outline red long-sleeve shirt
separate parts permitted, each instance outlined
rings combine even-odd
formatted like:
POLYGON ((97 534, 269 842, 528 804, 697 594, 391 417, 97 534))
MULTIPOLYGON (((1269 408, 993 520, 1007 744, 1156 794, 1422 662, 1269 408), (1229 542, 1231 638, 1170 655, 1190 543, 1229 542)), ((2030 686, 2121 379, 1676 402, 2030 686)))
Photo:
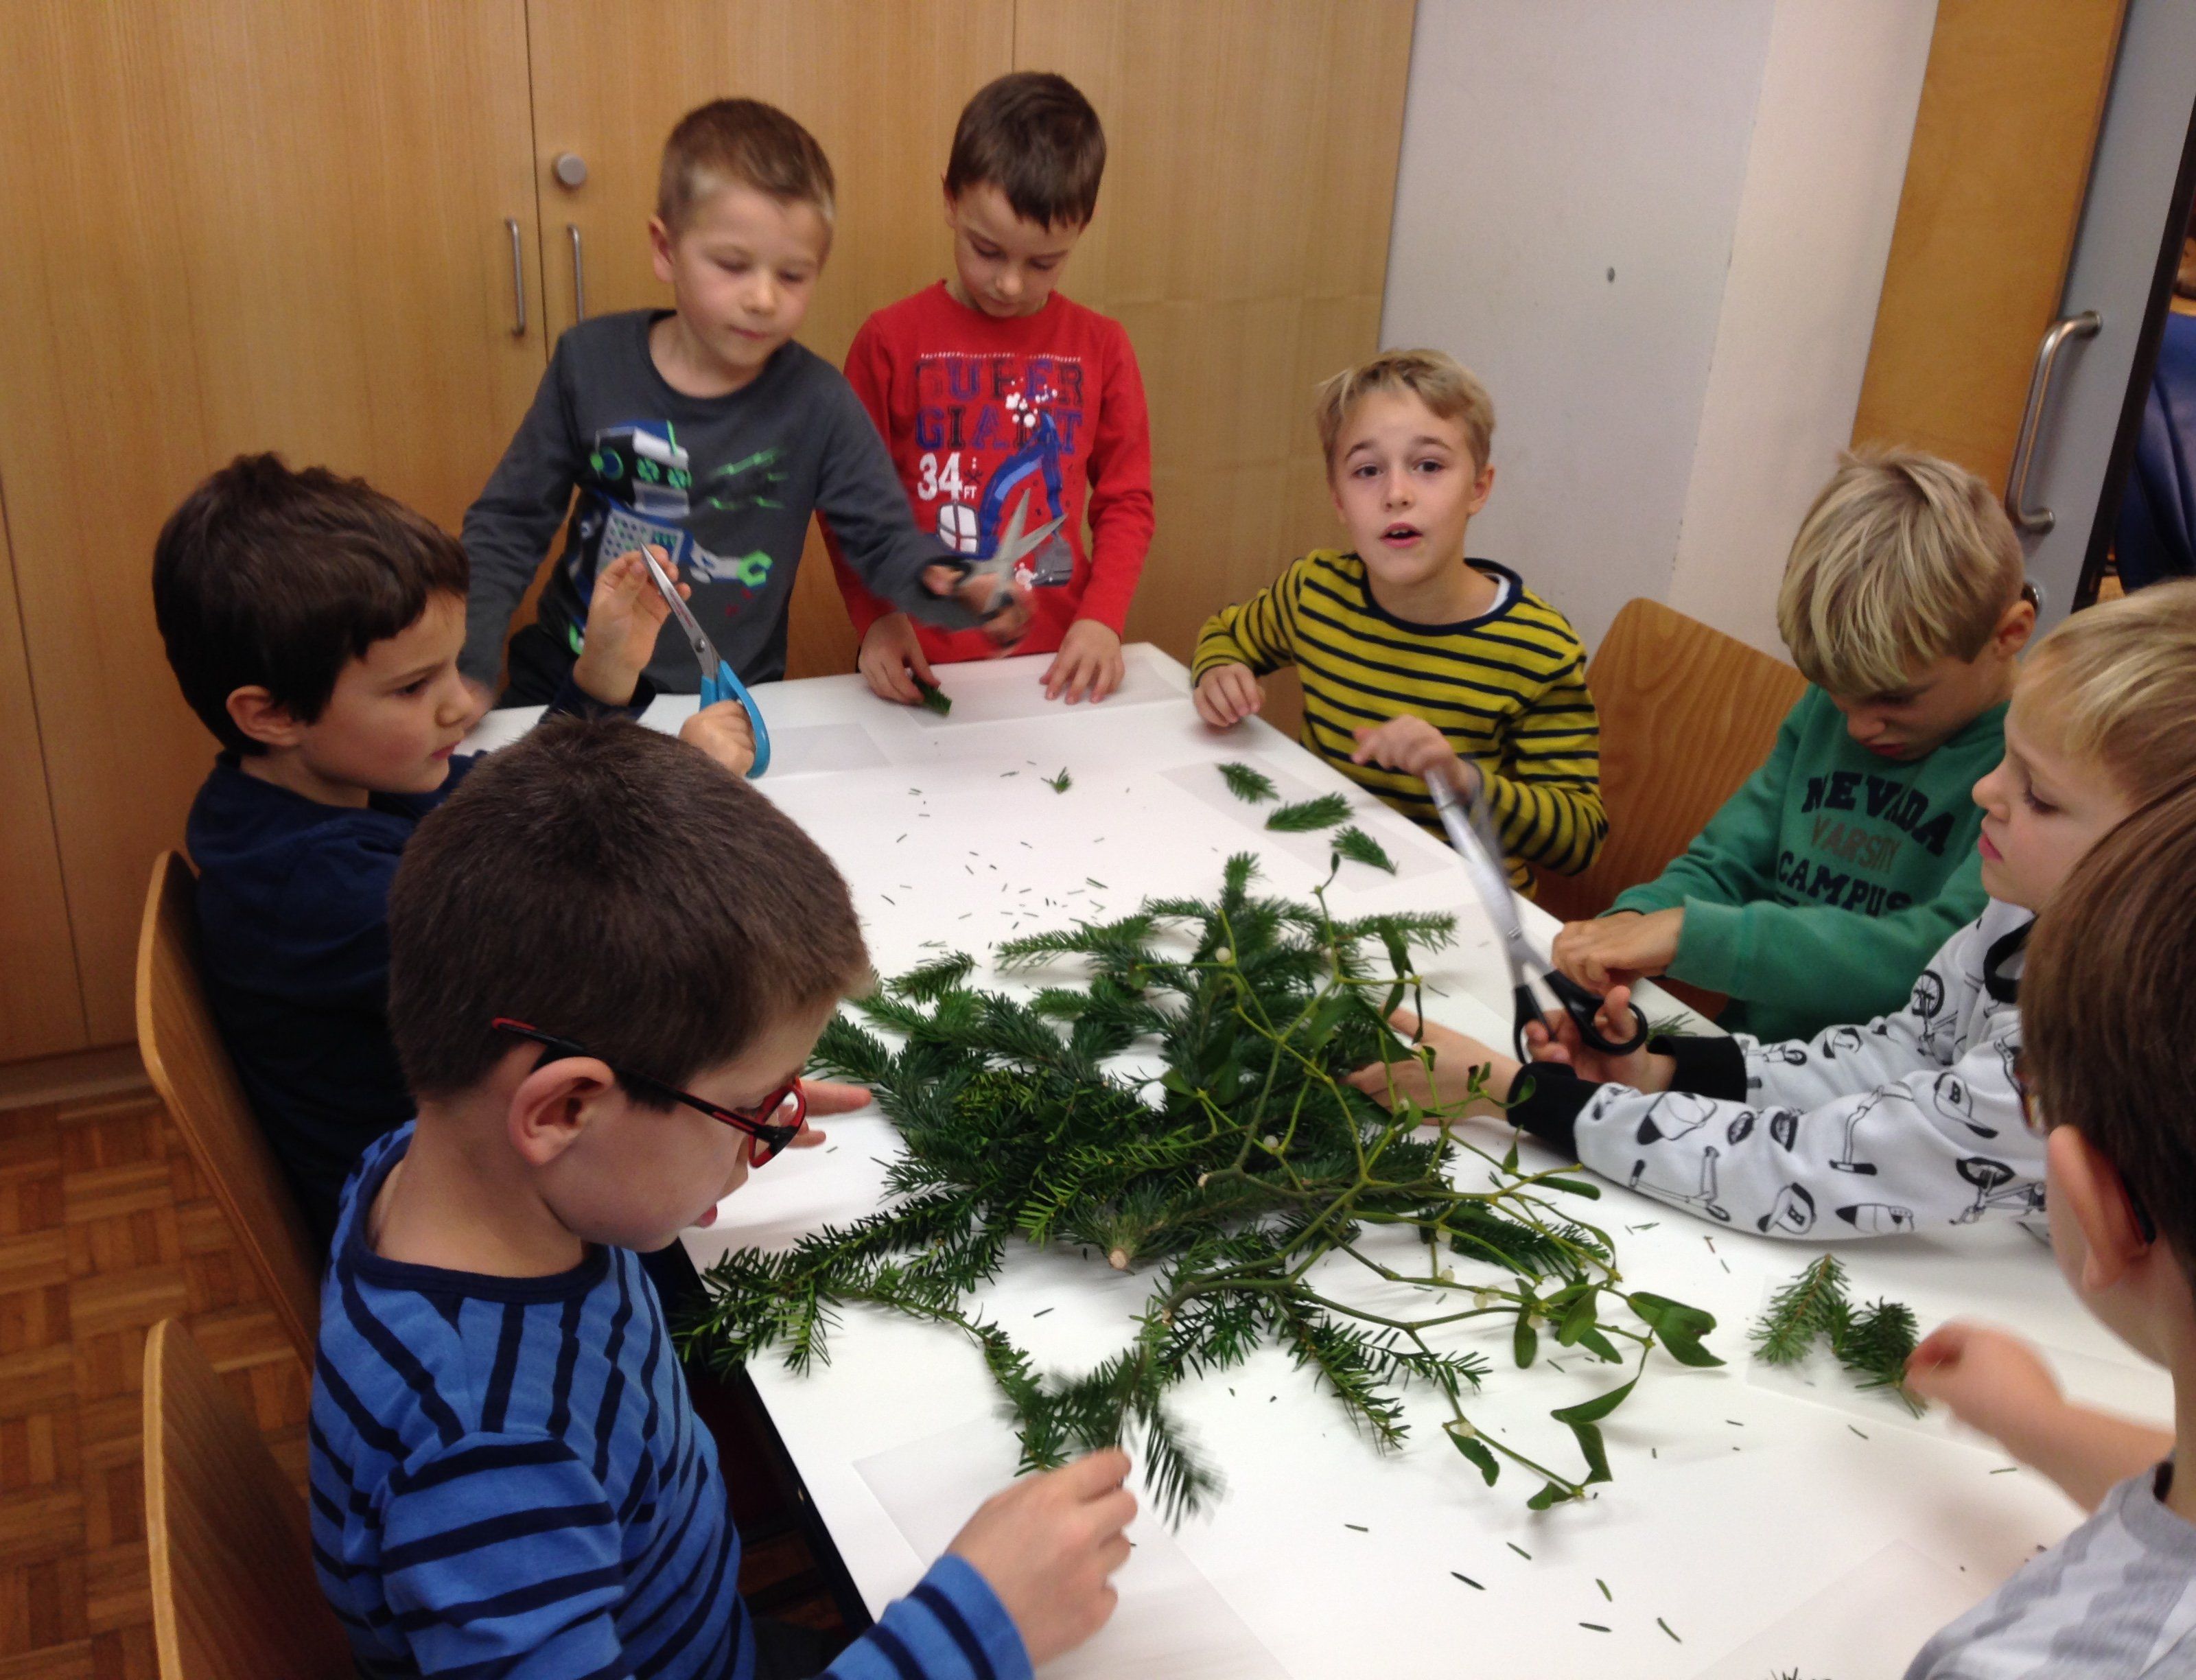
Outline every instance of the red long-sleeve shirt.
MULTIPOLYGON (((920 526, 973 557, 990 555, 1017 504, 1026 504, 1026 530, 1064 514, 1059 532, 1020 563, 1032 585, 1032 628, 1012 652, 1056 650, 1071 622, 1089 617, 1120 632, 1153 530, 1148 426, 1141 372, 1121 324, 1055 293, 1035 315, 999 320, 956 302, 941 281, 870 315, 850 345, 844 372, 885 439, 920 526)), ((917 624, 922 648, 933 662, 994 657, 999 650, 979 631, 949 632, 917 624)), ((864 589, 831 543, 835 571, 858 637, 893 608, 864 589)))

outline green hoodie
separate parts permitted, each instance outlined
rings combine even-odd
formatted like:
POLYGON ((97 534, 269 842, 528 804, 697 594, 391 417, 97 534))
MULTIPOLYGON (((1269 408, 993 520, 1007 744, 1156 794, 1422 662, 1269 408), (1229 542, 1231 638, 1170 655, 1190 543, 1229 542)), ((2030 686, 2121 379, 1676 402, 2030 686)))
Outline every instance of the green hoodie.
POLYGON ((1864 1021, 1900 1007, 1933 953, 1985 906, 1977 844, 1981 817, 1970 790, 2002 757, 2005 704, 1989 708, 1924 759, 1907 764, 1884 759, 1855 743, 1829 696, 1812 684, 1784 719, 1770 758, 1656 879, 1619 895, 1611 911, 1685 908, 1682 934, 1670 976, 1732 997, 1722 1024, 1767 1041, 1811 1036, 1830 1025, 1864 1021))

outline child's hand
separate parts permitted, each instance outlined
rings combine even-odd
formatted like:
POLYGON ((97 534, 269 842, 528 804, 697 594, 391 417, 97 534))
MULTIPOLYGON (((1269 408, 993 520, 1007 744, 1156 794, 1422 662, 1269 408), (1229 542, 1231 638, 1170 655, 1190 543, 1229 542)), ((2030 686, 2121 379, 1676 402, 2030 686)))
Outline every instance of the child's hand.
POLYGON ((1011 577, 1003 580, 965 573, 943 563, 927 566, 921 576, 924 588, 933 596, 955 599, 981 621, 980 626, 991 641, 1008 647, 1026 632, 1031 618, 1028 586, 1011 577))
POLYGON ((1467 1113, 1497 1113, 1521 1069, 1514 1059, 1453 1029, 1423 1020, 1409 1010, 1396 1010, 1390 1022, 1403 1036, 1432 1050, 1431 1071, 1419 1059, 1400 1057, 1391 1064, 1373 1063, 1345 1077, 1348 1082, 1387 1108, 1405 1099, 1429 1110, 1464 1101, 1473 1069, 1487 1068, 1486 1094, 1493 1102, 1475 1102, 1467 1113))
POLYGON ((1685 914, 1682 906, 1649 913, 1622 911, 1593 920, 1565 924, 1553 942, 1551 956, 1556 967, 1568 977, 1591 990, 1604 993, 1617 986, 1628 986, 1641 977, 1663 973, 1677 956, 1685 914))
POLYGON ((679 738, 707 754, 737 776, 744 776, 754 761, 755 746, 752 719, 739 700, 724 700, 700 710, 681 725, 679 738))
POLYGON ((1211 667, 1199 680, 1193 691, 1193 702, 1201 719, 1216 728, 1228 729, 1262 709, 1263 689, 1248 666, 1230 662, 1211 667))
POLYGON ((816 1117, 853 1111, 868 1106, 874 1099, 868 1087, 843 1082, 804 1079, 800 1082, 806 1101, 802 1126, 788 1145, 789 1148, 811 1148, 826 1142, 828 1135, 812 1123, 816 1117))
POLYGON ((1084 1642, 1107 1621, 1118 1598, 1108 1579, 1130 1556, 1124 1530, 1136 1512, 1136 1498, 1123 1486, 1130 1469, 1128 1455, 1115 1447, 1094 1453, 1054 1471, 1023 1479, 985 1502, 947 1548, 978 1570, 994 1592, 1020 1631, 1032 1665, 1037 1667, 1084 1642))
POLYGON ((1961 1421, 2002 1441, 2018 1457, 2029 1458, 2040 1437, 2047 1436, 2067 1407, 2057 1378, 2031 1345, 2004 1331, 1957 1320, 1937 1329, 1917 1346, 1906 1365, 1906 1383, 1918 1396, 1943 1402, 1961 1421))
POLYGON ((936 686, 935 678, 922 650, 913 623, 905 614, 893 613, 876 620, 863 639, 858 663, 860 673, 877 697, 911 706, 920 703, 922 696, 915 679, 936 686))
MULTIPOLYGON (((624 705, 632 699, 640 674, 654 655, 658 633, 669 615, 669 608, 656 586, 639 551, 621 554, 599 570, 590 599, 582 648, 573 673, 575 684, 593 698, 606 704, 624 705)), ((659 563, 669 570, 668 560, 661 549, 653 550, 659 563)), ((684 583, 677 585, 682 598, 691 592, 684 583)))
MULTIPOLYGON (((1644 1047, 1621 1056, 1599 1051, 1588 1043, 1567 1011, 1557 1008, 1539 1023, 1528 1023, 1523 1032, 1533 1061, 1567 1065, 1580 1077, 1594 1082, 1619 1084, 1645 1092, 1666 1091, 1675 1070, 1674 1058, 1650 1053, 1644 1047)), ((1609 990, 1595 1015, 1595 1028, 1611 1042, 1621 1042, 1633 1031, 1630 987, 1620 984, 1609 990)))
POLYGON ((1444 776, 1466 802, 1477 797, 1481 785, 1480 772, 1470 760, 1459 756, 1439 730, 1424 719, 1405 714, 1376 727, 1359 727, 1352 732, 1357 744, 1351 760, 1360 765, 1372 762, 1430 783, 1436 776, 1444 776))
POLYGON ((1120 637, 1107 626, 1092 620, 1079 619, 1071 625, 1058 651, 1042 678, 1047 700, 1059 699, 1064 691, 1068 704, 1075 704, 1087 692, 1093 703, 1104 700, 1120 685, 1125 670, 1120 637))

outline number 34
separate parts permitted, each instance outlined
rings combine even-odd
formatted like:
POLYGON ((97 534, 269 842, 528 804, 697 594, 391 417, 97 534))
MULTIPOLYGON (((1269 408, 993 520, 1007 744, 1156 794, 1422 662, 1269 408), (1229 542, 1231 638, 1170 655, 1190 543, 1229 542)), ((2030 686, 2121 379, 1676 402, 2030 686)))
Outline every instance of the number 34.
POLYGON ((963 489, 957 451, 944 453, 942 471, 939 454, 935 452, 927 452, 921 455, 916 494, 918 499, 929 500, 942 496, 958 499, 963 489))

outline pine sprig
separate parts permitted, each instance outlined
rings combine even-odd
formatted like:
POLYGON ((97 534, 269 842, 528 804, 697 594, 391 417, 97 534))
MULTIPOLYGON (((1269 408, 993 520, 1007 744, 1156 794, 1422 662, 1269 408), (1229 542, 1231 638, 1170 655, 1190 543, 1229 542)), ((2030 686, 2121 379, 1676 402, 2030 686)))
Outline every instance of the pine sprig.
POLYGON ((1269 830, 1286 833, 1307 833, 1331 828, 1346 820, 1349 807, 1345 797, 1338 794, 1330 794, 1308 800, 1281 805, 1270 813, 1264 826, 1269 830))
POLYGON ((1229 791, 1238 799, 1248 803, 1259 803, 1278 798, 1278 791, 1271 778, 1251 766, 1238 762, 1221 764, 1219 771, 1229 791))
POLYGON ((1622 1285, 1606 1235, 1571 1215, 1581 1182, 1498 1169, 1488 1187, 1459 1191, 1449 1178, 1457 1146, 1407 1103, 1391 1115, 1344 1079, 1358 1066, 1408 1056, 1385 1013, 1415 980, 1415 957, 1453 937, 1448 917, 1399 913, 1336 922, 1320 897, 1308 904, 1257 893, 1255 855, 1230 857, 1216 898, 1157 900, 1129 916, 1026 936, 997 949, 998 967, 1074 968, 1027 999, 978 987, 973 958, 945 953, 858 1001, 822 1036, 817 1065, 867 1082, 904 1145, 886 1169, 893 1200, 859 1221, 815 1232, 785 1252, 733 1252, 708 1273, 707 1305, 679 1331, 690 1348, 719 1367, 776 1353, 798 1371, 827 1358, 830 1335, 847 1304, 878 1306, 966 1336, 977 1347, 1015 1425, 1026 1468, 1051 1465, 1089 1447, 1132 1440, 1164 1513, 1176 1519, 1218 1492, 1218 1476, 1168 1411, 1167 1393, 1178 1383, 1239 1365, 1262 1345, 1285 1349, 1383 1450, 1407 1438, 1403 1391, 1418 1386, 1448 1410, 1450 1440, 1488 1481, 1509 1461, 1531 1472, 1532 1506, 1580 1498, 1609 1470, 1598 1423, 1631 1385, 1557 1415, 1585 1461, 1575 1475, 1554 1470, 1471 1429, 1459 1406, 1488 1372, 1483 1357, 1432 1346, 1426 1330, 1488 1315, 1513 1329, 1522 1360, 1544 1336, 1611 1363, 1658 1344, 1684 1364, 1715 1363, 1699 1339, 1714 1321, 1699 1310, 1622 1285), (1016 1243, 1072 1246, 1098 1263, 1150 1279, 1131 1342, 1079 1377, 1049 1375, 974 1304, 1016 1243), (1313 1267, 1341 1252, 1427 1296, 1420 1319, 1368 1313, 1319 1293, 1313 1267), (1415 1230, 1425 1241, 1425 1276, 1395 1273, 1357 1246, 1378 1225, 1415 1230), (1141 1059, 1133 1072, 1112 1062, 1133 1044, 1141 1059))
POLYGON ((1332 837, 1332 844, 1334 852, 1344 859, 1395 874, 1397 869, 1390 857, 1378 843, 1355 825, 1344 828, 1332 837))
POLYGON ((1858 1310, 1850 1302, 1846 1269, 1834 1256, 1825 1255, 1811 1264, 1772 1297, 1771 1306, 1757 1320, 1750 1333, 1759 1358, 1765 1364, 1788 1365, 1804 1360, 1820 1341, 1824 1343, 1864 1390, 1887 1389, 1917 1417, 1926 1406, 1904 1384, 1906 1362, 1918 1342, 1918 1323, 1913 1311, 1903 1303, 1881 1300, 1858 1310))

